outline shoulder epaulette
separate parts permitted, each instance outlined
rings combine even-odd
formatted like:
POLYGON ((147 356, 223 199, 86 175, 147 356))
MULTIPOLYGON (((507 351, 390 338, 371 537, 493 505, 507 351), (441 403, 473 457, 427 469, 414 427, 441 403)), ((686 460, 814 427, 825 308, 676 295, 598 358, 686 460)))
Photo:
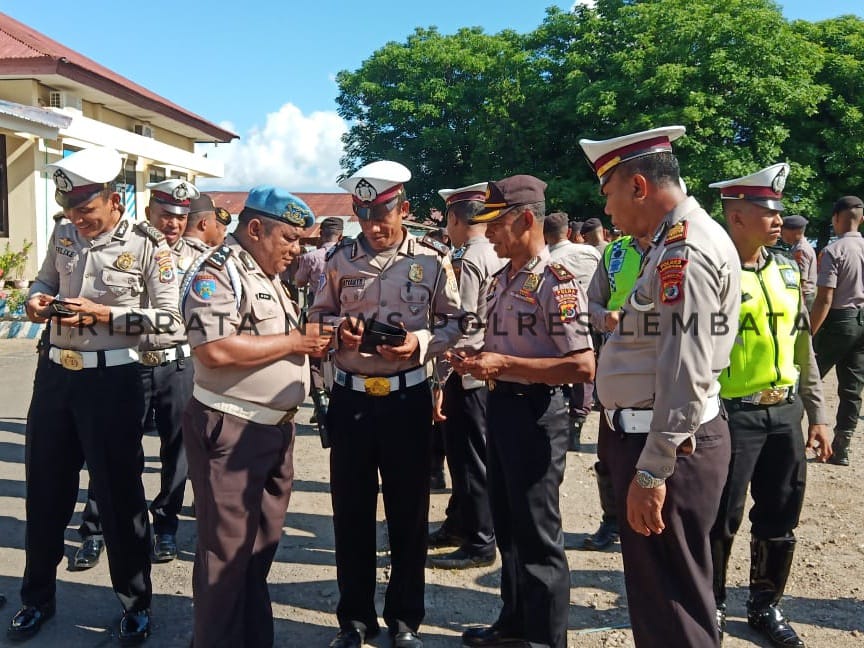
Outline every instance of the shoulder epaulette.
POLYGON ((348 246, 351 242, 355 241, 353 237, 342 237, 336 244, 332 246, 326 251, 325 256, 325 260, 329 260, 335 255, 337 251, 348 246))
POLYGON ((434 250, 439 254, 443 256, 449 255, 450 249, 447 245, 427 235, 425 235, 420 241, 421 244, 434 250))
POLYGON ((682 221, 677 223, 668 229, 665 236, 664 245, 667 246, 684 241, 686 241, 688 225, 687 221, 682 221))
POLYGON ((149 223, 145 221, 140 221, 135 226, 136 229, 158 244, 164 242, 165 238, 163 234, 149 223))
POLYGON ((257 266, 252 256, 244 250, 239 253, 239 257, 242 263, 246 270, 253 271, 257 269, 257 266))
POLYGON ((575 279, 574 275, 563 265, 557 262, 553 262, 548 265, 551 272, 559 282, 563 282, 570 281, 575 279))
POLYGON ((212 252, 207 256, 206 263, 219 269, 222 269, 233 251, 228 245, 221 245, 214 248, 212 252))

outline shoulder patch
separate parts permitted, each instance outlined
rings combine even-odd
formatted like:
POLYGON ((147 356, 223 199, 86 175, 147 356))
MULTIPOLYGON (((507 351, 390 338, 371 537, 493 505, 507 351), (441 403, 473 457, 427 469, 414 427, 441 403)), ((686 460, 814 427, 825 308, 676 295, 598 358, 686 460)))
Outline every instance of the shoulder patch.
POLYGON ((330 260, 337 252, 337 251, 346 247, 355 240, 353 238, 349 238, 343 237, 336 244, 332 246, 326 251, 325 256, 325 260, 330 260))
POLYGON ((664 244, 666 246, 686 240, 688 225, 687 221, 681 221, 667 230, 664 244))
POLYGON ((557 262, 548 264, 551 272, 559 282, 563 282, 570 281, 575 279, 574 275, 563 265, 557 262))
POLYGON ((420 241, 421 244, 436 251, 439 254, 443 256, 449 255, 450 251, 449 247, 426 234, 420 241))
POLYGON ((113 238, 115 240, 122 240, 125 236, 129 227, 129 219, 121 219, 121 220, 114 233, 113 238))
POLYGON ((230 247, 226 245, 220 245, 212 250, 206 259, 206 263, 212 266, 220 269, 223 268, 228 259, 231 255, 232 251, 230 247))
POLYGON ((136 229, 158 244, 163 243, 165 239, 164 235, 157 229, 145 221, 140 221, 135 226, 136 229))
POLYGON ((685 270, 689 260, 675 257, 661 261, 657 266, 657 270, 659 274, 661 282, 661 302, 665 304, 674 304, 681 300, 684 296, 683 287, 685 270))

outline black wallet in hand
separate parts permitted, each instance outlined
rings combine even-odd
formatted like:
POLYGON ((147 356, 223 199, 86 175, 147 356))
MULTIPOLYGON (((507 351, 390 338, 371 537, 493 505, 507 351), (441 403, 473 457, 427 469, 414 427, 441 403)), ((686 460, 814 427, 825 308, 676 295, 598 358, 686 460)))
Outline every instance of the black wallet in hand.
POLYGON ((373 354, 377 353, 376 347, 379 345, 400 346, 405 342, 407 331, 403 328, 372 320, 365 325, 360 345, 358 350, 362 353, 366 353, 373 354))

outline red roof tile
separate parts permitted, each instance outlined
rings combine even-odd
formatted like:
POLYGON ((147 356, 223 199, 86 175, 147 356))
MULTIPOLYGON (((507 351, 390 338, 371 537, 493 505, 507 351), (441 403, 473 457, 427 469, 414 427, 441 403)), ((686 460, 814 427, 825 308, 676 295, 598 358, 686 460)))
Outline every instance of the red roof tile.
MULTIPOLYGON (((350 194, 341 192, 335 193, 308 193, 296 192, 295 195, 304 201, 318 218, 330 216, 350 216, 350 220, 357 220, 353 213, 350 194)), ((248 192, 206 192, 211 198, 216 206, 223 207, 233 214, 239 214, 245 202, 248 192)))
POLYGON ((0 12, 0 74, 57 74, 104 92, 145 109, 152 111, 206 133, 213 141, 228 142, 238 136, 177 105, 57 42, 0 12))

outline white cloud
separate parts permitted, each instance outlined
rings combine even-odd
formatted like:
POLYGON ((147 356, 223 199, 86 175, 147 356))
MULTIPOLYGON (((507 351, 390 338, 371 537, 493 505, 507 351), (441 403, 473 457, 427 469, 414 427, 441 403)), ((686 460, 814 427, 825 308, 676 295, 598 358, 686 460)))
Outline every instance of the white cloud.
POLYGON ((596 5, 596 0, 575 0, 572 9, 577 9, 575 8, 581 5, 590 8, 594 8, 596 5))
MULTIPOLYGON (((336 179, 341 172, 339 161, 343 154, 341 137, 347 130, 347 124, 334 111, 320 111, 305 115, 293 103, 286 103, 276 112, 268 114, 263 129, 256 126, 230 144, 201 144, 196 147, 196 152, 224 162, 225 178, 199 180, 199 186, 206 190, 246 190, 258 184, 273 184, 294 191, 336 191, 336 179)), ((233 131, 231 123, 225 122, 220 125, 233 131)))

